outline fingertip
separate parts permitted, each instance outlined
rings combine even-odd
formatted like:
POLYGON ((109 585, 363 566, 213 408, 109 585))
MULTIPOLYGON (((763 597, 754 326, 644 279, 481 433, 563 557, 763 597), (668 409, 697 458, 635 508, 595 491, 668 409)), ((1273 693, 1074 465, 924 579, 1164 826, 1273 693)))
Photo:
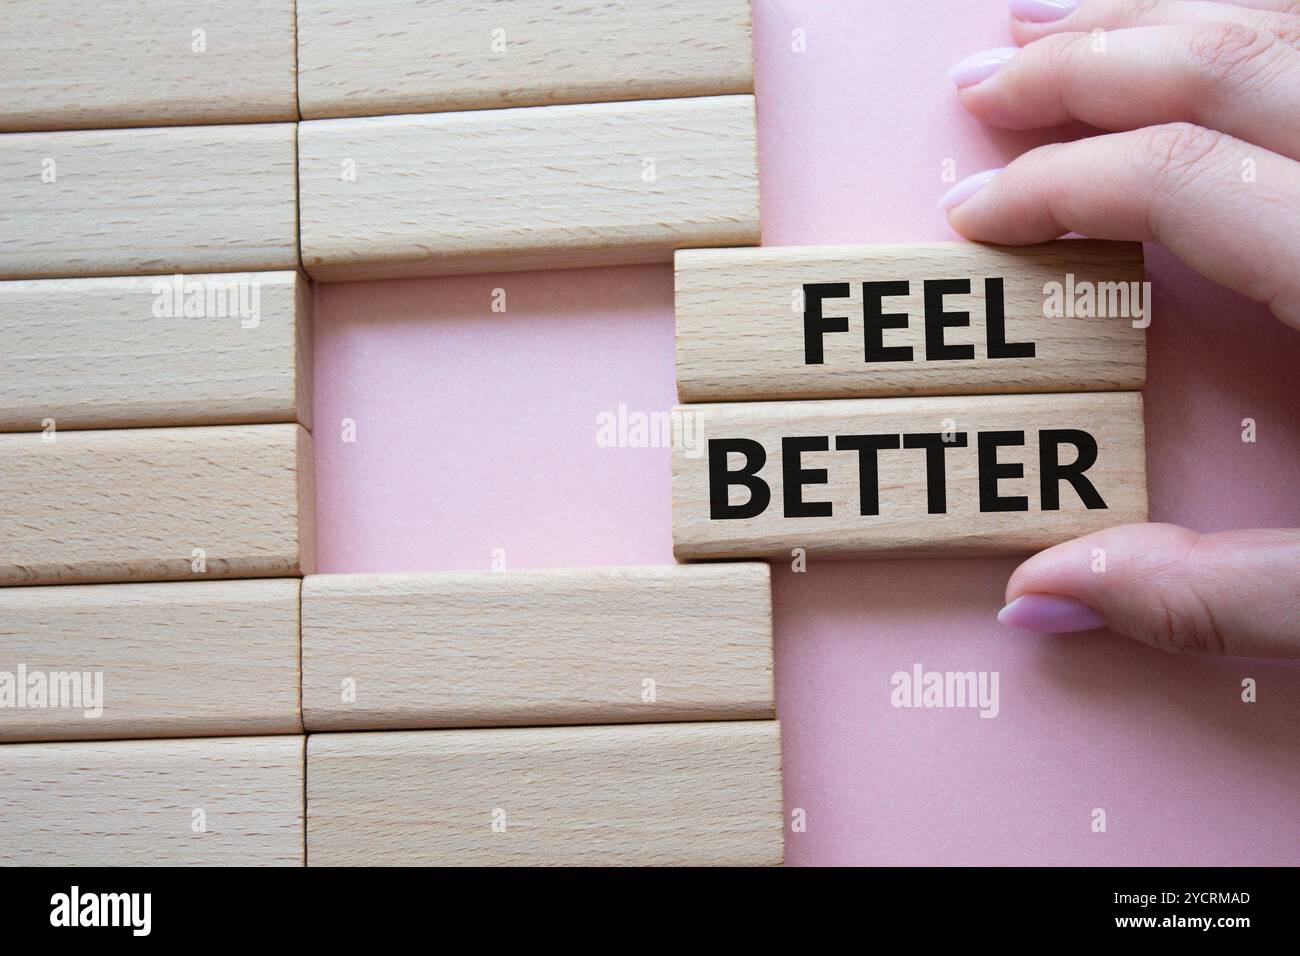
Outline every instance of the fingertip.
POLYGON ((938 202, 939 211, 949 214, 972 197, 997 176, 1004 168, 999 167, 979 172, 965 178, 958 182, 945 192, 938 202))

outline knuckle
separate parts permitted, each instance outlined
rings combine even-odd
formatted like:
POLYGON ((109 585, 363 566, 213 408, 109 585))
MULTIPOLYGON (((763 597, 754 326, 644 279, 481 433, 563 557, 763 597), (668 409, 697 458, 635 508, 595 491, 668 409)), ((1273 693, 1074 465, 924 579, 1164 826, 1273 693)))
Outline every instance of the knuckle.
POLYGON ((1148 164, 1156 182, 1170 182, 1178 184, 1191 174, 1222 141, 1223 134, 1190 123, 1180 122, 1147 128, 1140 134, 1138 142, 1142 157, 1148 164))
POLYGON ((1225 654, 1227 649, 1226 639, 1219 627, 1211 603, 1205 599, 1195 573, 1188 573, 1188 568, 1215 566, 1214 547, 1209 538, 1188 532, 1181 535, 1178 557, 1160 568, 1150 582, 1153 605, 1148 632, 1144 635, 1148 643, 1165 651, 1182 654, 1225 654))
POLYGON ((1200 28, 1193 34, 1188 51, 1193 65, 1215 82, 1239 83, 1251 79, 1259 70, 1275 47, 1275 37, 1240 23, 1211 23, 1200 28))
MULTIPOLYGON (((1289 49, 1295 51, 1300 51, 1300 17, 1288 17, 1274 26, 1274 32, 1279 41, 1289 49)), ((1300 13, 1300 1, 1295 6, 1295 11, 1300 13)))
POLYGON ((1129 24, 1142 24, 1151 21, 1160 11, 1165 4, 1165 0, 1129 0, 1123 7, 1124 15, 1123 22, 1129 24))

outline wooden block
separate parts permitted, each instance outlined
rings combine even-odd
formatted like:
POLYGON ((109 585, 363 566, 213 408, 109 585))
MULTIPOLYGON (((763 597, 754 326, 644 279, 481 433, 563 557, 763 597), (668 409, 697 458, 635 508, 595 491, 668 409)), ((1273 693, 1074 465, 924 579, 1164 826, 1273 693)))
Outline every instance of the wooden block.
POLYGON ((661 0, 651 6, 631 0, 605 0, 598 4, 566 4, 545 0, 368 0, 298 0, 300 97, 303 118, 340 117, 740 93, 753 91, 753 62, 749 0, 661 0))
POLYGON ((295 124, 252 125, 21 133, 0 136, 0 207, 5 213, 0 235, 0 278, 19 278, 293 269, 298 267, 295 171, 295 124))
POLYGON ((272 579, 0 589, 0 740, 63 740, 302 733, 299 706, 299 579, 272 579))
POLYGON ((312 458, 309 432, 296 425, 284 424, 104 431, 56 432, 53 442, 32 434, 0 434, 0 486, 7 491, 0 503, 0 586, 154 580, 294 576, 309 573, 314 567, 312 458))
POLYGON ((31 431, 50 428, 102 428, 279 422, 311 423, 310 283, 296 271, 170 276, 0 281, 0 431, 31 431))
POLYGON ((1145 317, 1132 314, 1136 305, 1148 309, 1141 244, 1087 240, 1064 240, 1019 249, 962 243, 685 250, 676 255, 677 376, 680 399, 685 402, 942 394, 1124 390, 1141 389, 1145 379, 1145 317), (1103 317, 1050 315, 1058 302, 1081 303, 1085 290, 1100 291, 1102 307, 1120 313, 1103 317), (1049 294, 1059 286, 1060 300, 1049 294))
POLYGON ((758 243, 759 239, 754 101, 752 95, 701 98, 315 121, 300 124, 300 184, 303 263, 314 279, 339 280, 669 261, 675 247, 758 243))
POLYGON ((679 408, 674 443, 673 508, 675 554, 685 559, 766 556, 790 561, 793 548, 804 548, 808 556, 953 556, 1025 553, 1112 525, 1147 520, 1142 400, 1139 392, 1048 395, 934 397, 701 405, 679 408))
POLYGON ((155 866, 159 865, 296 866, 303 865, 304 736, 181 739, 80 743, 33 743, 0 746, 0 831, 0 866, 155 866))
POLYGON ((60 0, 55 8, 46 0, 6 0, 0 7, 0 130, 41 130, 296 120, 295 33, 293 0, 116 0, 60 0))
POLYGON ((325 730, 771 718, 774 714, 770 578, 766 563, 494 572, 320 575, 305 579, 303 595, 303 706, 307 729, 325 730))
POLYGON ((760 865, 781 863, 783 830, 779 726, 774 721, 551 728, 451 730, 311 735, 308 739, 308 865, 760 865))

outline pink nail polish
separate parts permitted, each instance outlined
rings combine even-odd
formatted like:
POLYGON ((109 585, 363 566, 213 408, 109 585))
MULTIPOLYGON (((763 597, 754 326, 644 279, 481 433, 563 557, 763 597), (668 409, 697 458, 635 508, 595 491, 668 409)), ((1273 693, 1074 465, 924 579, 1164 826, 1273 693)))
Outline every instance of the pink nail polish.
POLYGON ((948 78, 957 88, 964 88, 980 83, 994 74, 1019 51, 1019 47, 1002 47, 983 51, 964 58, 948 70, 948 78))
POLYGON ((967 200, 1002 171, 1002 168, 995 168, 974 174, 962 180, 949 189, 939 201, 938 208, 945 213, 950 211, 967 200))
POLYGON ((1033 23, 1053 22, 1064 18, 1077 9, 1079 5, 1079 0, 1009 0, 1010 12, 1014 18, 1033 23))
POLYGON ((1031 594, 1018 597, 999 611, 997 618, 1000 623, 1013 629, 1046 634, 1068 633, 1095 629, 1104 626, 1105 622, 1097 612, 1083 603, 1071 597, 1041 594, 1031 594))

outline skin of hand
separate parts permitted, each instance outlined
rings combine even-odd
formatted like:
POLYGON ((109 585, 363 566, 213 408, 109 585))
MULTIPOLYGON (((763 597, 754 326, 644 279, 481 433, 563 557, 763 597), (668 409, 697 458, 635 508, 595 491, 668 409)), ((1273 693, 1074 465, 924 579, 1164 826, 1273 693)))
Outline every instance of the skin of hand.
MULTIPOLYGON (((1269 306, 1280 320, 1300 330, 1300 0, 1010 0, 1014 46, 985 51, 963 59, 948 72, 966 109, 991 125, 1021 130, 1078 120, 1108 132, 1081 141, 1049 145, 1024 154, 1004 168, 976 174, 956 184, 939 202, 955 231, 972 240, 1003 244, 1035 243, 1073 232, 1097 238, 1158 242, 1208 278, 1269 306)), ((1025 562, 1011 576, 999 620, 1013 628, 1049 634, 1103 628, 1171 651, 1300 658, 1300 529, 1235 531, 1207 535, 1163 523, 1119 526, 1048 549, 1025 562), (1106 557, 1105 574, 1093 566, 1098 547, 1106 557)))

